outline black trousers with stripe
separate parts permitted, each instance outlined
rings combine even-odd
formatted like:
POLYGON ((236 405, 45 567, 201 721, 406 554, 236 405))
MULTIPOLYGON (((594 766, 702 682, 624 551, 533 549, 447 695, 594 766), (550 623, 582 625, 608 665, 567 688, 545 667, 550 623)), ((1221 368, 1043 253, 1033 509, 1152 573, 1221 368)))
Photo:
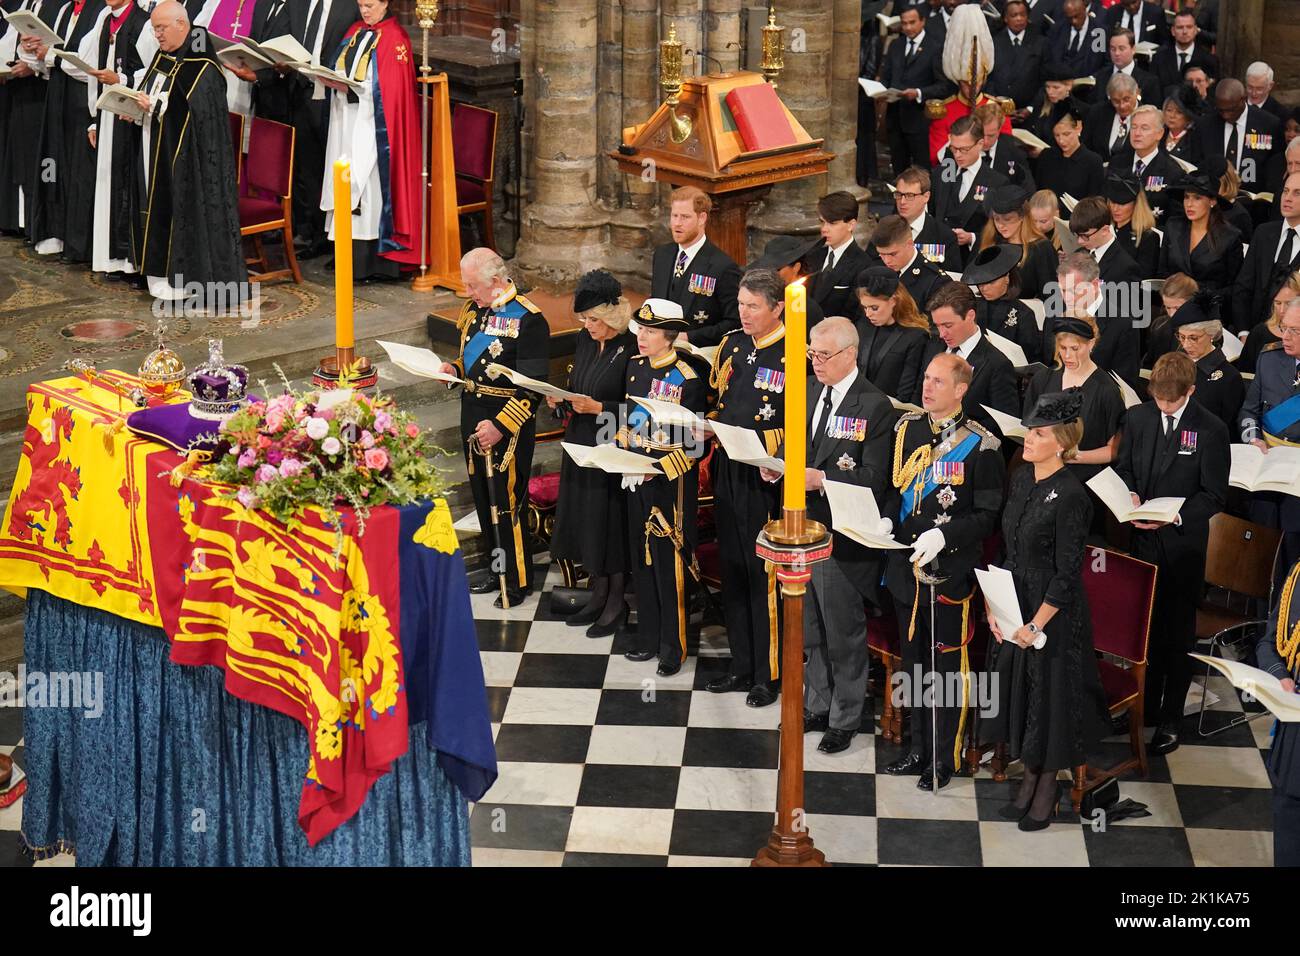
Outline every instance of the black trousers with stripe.
POLYGON ((687 644, 687 600, 692 579, 687 568, 695 539, 698 472, 693 469, 673 482, 660 476, 645 482, 629 497, 629 539, 632 548, 637 607, 638 649, 655 652, 661 662, 673 665, 685 659, 687 644), (679 522, 683 534, 685 554, 679 553, 671 538, 647 531, 656 507, 671 528, 679 522), (682 518, 677 522, 678 484, 682 484, 682 518))
POLYGON ((525 515, 528 504, 528 486, 535 443, 535 420, 530 419, 519 432, 510 460, 502 463, 512 437, 507 433, 492 450, 493 472, 491 497, 484 457, 470 452, 469 442, 479 422, 492 417, 492 413, 462 401, 461 432, 471 490, 485 541, 489 550, 488 566, 494 578, 503 572, 508 588, 521 589, 531 586, 531 561, 525 529, 525 515), (500 536, 499 552, 491 512, 491 501, 497 504, 500 536))

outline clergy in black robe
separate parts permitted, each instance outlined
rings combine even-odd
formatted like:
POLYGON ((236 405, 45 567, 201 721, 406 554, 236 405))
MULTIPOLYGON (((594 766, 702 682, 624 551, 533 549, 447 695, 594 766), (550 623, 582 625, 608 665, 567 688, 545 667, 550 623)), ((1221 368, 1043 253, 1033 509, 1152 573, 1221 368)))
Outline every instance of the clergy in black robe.
POLYGON ((1008 743, 1011 756, 1023 760, 1025 771, 1016 799, 999 813, 1018 822, 1022 831, 1046 828, 1061 798, 1056 772, 1084 764, 1095 744, 1110 731, 1106 705, 1092 644, 1091 621, 1082 575, 1093 505, 1080 479, 1066 464, 1076 450, 1081 432, 1082 399, 1076 394, 1056 392, 1043 395, 1026 417, 1025 462, 1012 476, 1002 519, 1003 567, 1012 573, 1024 625, 1008 634, 1012 626, 1001 627, 991 609, 988 617, 998 643, 991 656, 999 700, 993 716, 981 729, 988 740, 1008 743))
MULTIPOLYGON (((4 135, 5 141, 0 143, 0 233, 18 233, 18 185, 13 174, 11 159, 10 108, 11 88, 8 82, 0 79, 0 134, 4 135)), ((16 59, 18 36, 17 30, 9 26, 7 21, 0 19, 0 63, 9 64, 16 59)), ((20 8, 26 0, 0 0, 0 10, 11 12, 20 8)))
MULTIPOLYGON (((587 605, 565 620, 574 625, 594 623, 604 610, 621 611, 629 558, 627 496, 620 487, 620 478, 597 468, 581 468, 567 455, 562 458, 559 494, 550 550, 552 557, 581 565, 591 579, 587 605)), ((589 447, 601 443, 603 418, 619 418, 625 396, 629 361, 638 354, 636 338, 628 329, 632 313, 616 278, 601 269, 583 275, 574 294, 573 308, 585 328, 578 335, 573 365, 566 388, 587 400, 564 409, 569 413, 565 428, 565 441, 589 447)), ((605 442, 615 437, 606 430, 605 442)), ((548 404, 557 407, 555 399, 548 399, 548 404)))
MULTIPOLYGON (((86 134, 93 117, 88 99, 88 76, 69 62, 59 59, 50 67, 38 153, 43 172, 37 179, 28 232, 39 254, 60 254, 68 262, 88 262, 91 252, 95 175, 95 153, 86 134)), ((103 0, 64 0, 53 21, 63 25, 64 49, 79 55, 84 61, 91 59, 95 28, 105 7, 103 0)))
POLYGON ((185 299, 206 310, 216 301, 242 301, 248 277, 240 245, 235 164, 228 116, 225 80, 206 29, 191 26, 183 6, 176 0, 166 0, 151 13, 151 22, 161 45, 143 79, 139 99, 147 111, 143 129, 145 190, 136 242, 136 261, 156 299, 185 299), (238 285, 232 296, 231 282, 238 285))
MULTIPOLYGON (((4 197, 0 204, 0 229, 25 232, 31 219, 31 211, 40 172, 39 153, 40 133, 48 84, 48 51, 36 37, 24 36, 11 26, 0 43, 0 62, 13 64, 11 78, 4 83, 8 104, 8 122, 0 147, 6 154, 7 177, 4 197)), ((51 17, 60 9, 56 0, 22 0, 12 9, 25 10, 39 16, 50 28, 58 30, 51 17)))
MULTIPOLYGON (((95 188, 93 206, 92 270, 114 277, 136 272, 132 245, 133 225, 140 193, 137 180, 142 179, 141 128, 106 110, 100 110, 89 137, 95 152, 95 188)), ((99 71, 90 78, 88 99, 96 102, 104 83, 134 85, 143 79, 145 69, 158 49, 148 15, 134 0, 109 0, 93 34, 93 56, 86 60, 99 71)))

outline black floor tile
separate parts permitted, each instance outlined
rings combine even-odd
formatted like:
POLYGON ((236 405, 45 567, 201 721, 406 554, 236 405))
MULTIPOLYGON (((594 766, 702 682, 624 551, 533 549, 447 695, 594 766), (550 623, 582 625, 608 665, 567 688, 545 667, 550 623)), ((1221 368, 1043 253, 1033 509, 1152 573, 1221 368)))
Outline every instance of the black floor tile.
POLYGON ((647 699, 645 691, 632 689, 605 689, 602 694, 595 723, 603 725, 670 726, 686 726, 688 721, 691 695, 689 691, 656 690, 652 699, 647 699))
POLYGON ((515 687, 578 688, 597 689, 602 687, 609 660, 605 655, 582 654, 553 654, 529 653, 523 655, 514 682, 515 687))
POLYGON ((513 761, 559 763, 585 763, 590 741, 591 728, 587 726, 565 725, 542 725, 503 723, 495 740, 498 761, 513 761))
POLYGON ((1271 831, 1273 819, 1272 790, 1253 788, 1237 788, 1185 785, 1180 784, 1174 787, 1184 827, 1196 828, 1271 831))
POLYGON ((809 814, 832 814, 862 816, 875 816, 875 778, 871 775, 852 773, 807 771, 804 776, 804 804, 809 814))
POLYGON ((730 657, 713 657, 700 657, 697 662, 693 689, 701 691, 705 690, 707 683, 713 679, 727 675, 730 671, 730 657))
POLYGON ((1096 832, 1090 827, 1083 828, 1090 867, 1189 867, 1195 865, 1184 830, 1177 828, 1126 826, 1122 823, 1109 827, 1105 832, 1096 832))
POLYGON ((773 824, 774 814, 769 812, 722 811, 701 810, 676 810, 670 844, 670 854, 692 856, 751 857, 766 843, 773 824))
POLYGON ((510 688, 489 686, 486 690, 490 722, 501 723, 507 705, 510 693, 510 688))
POLYGON ((584 770, 577 801, 579 806, 588 806, 671 809, 675 807, 680 767, 625 765, 588 764, 584 770))
POLYGON ((625 854, 588 853, 566 853, 562 865, 566 867, 667 867, 668 856, 625 854))
POLYGON ((877 822, 878 864, 917 865, 981 866, 982 862, 979 823, 971 821, 945 821, 881 818, 877 822))
POLYGON ((687 731, 682 766, 691 766, 758 769, 774 769, 778 767, 779 731, 702 728, 688 727, 687 731))
POLYGON ((470 823, 472 847, 533 850, 564 851, 573 812, 573 807, 486 804, 481 803, 474 805, 470 823))
POLYGON ((526 644, 532 621, 506 620, 476 620, 475 625, 478 644, 480 651, 522 652, 526 644))
POLYGON ((2 830, 0 834, 0 868, 29 867, 34 863, 32 859, 23 849, 23 840, 20 832, 16 830, 2 830))
POLYGON ((0 745, 11 746, 16 745, 23 737, 23 711, 22 707, 0 707, 0 745))

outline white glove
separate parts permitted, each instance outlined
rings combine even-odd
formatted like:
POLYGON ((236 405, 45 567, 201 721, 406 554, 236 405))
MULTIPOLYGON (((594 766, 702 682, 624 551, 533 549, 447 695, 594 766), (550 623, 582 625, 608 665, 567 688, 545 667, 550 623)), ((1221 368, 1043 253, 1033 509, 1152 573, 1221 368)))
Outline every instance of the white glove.
POLYGON ((621 488, 628 491, 635 491, 645 480, 645 475, 629 474, 625 474, 621 480, 621 488))
POLYGON ((922 565, 930 563, 946 547, 946 541, 943 531, 938 528, 931 528, 920 535, 913 544, 913 551, 911 557, 912 562, 922 565))
POLYGON ((891 519, 883 516, 880 520, 876 530, 877 534, 881 536, 888 536, 892 533, 893 525, 891 519))

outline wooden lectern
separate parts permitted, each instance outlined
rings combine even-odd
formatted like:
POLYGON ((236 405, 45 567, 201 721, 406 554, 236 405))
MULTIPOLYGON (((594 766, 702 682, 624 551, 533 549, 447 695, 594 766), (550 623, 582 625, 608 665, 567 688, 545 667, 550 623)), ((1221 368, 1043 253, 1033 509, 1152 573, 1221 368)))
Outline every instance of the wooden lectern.
POLYGON ((734 88, 767 82, 760 73, 740 71, 683 79, 678 105, 662 104, 645 124, 624 129, 622 148, 609 154, 623 173, 650 176, 676 186, 693 185, 710 195, 715 205, 705 227, 709 238, 740 264, 748 261, 747 222, 749 207, 761 200, 773 184, 826 173, 834 154, 824 151, 822 139, 813 139, 783 103, 782 107, 796 138, 792 144, 774 149, 747 152, 725 97, 734 88), (676 142, 689 122, 690 131, 680 142, 676 142))
POLYGON ((446 288, 463 298, 465 291, 460 275, 461 250, 457 204, 448 78, 446 72, 418 77, 418 83, 429 85, 430 109, 430 123, 427 244, 428 271, 422 276, 417 276, 412 285, 413 292, 429 292, 438 287, 446 288))

